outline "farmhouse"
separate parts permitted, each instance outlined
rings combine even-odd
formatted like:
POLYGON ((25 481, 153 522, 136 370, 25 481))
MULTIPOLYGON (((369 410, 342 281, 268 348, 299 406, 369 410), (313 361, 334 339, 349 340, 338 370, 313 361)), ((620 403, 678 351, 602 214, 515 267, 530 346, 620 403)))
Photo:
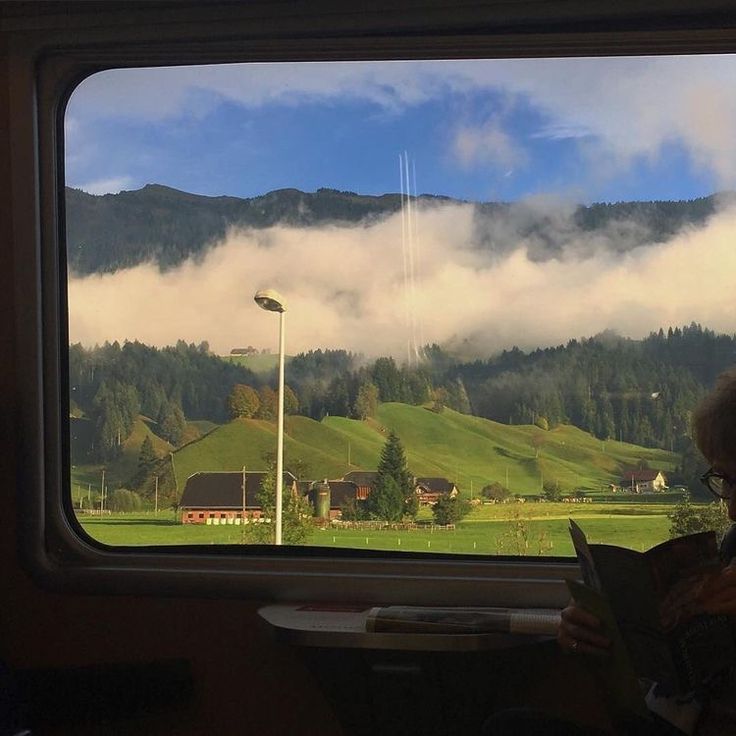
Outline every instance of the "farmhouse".
POLYGON ((622 478, 621 483, 622 490, 630 490, 635 493, 661 492, 667 489, 667 480, 662 471, 649 469, 643 470, 633 470, 625 472, 622 478))
POLYGON ((358 489, 358 494, 356 498, 359 500, 365 500, 370 492, 374 482, 378 475, 376 471, 351 471, 343 476, 342 480, 354 483, 358 489))
MULTIPOLYGON (((183 524, 213 524, 239 524, 243 518, 258 518, 261 514, 261 507, 258 499, 266 473, 249 471, 235 472, 221 471, 223 472, 198 472, 188 477, 181 499, 180 506, 183 524)), ((297 493, 297 480, 290 472, 284 472, 282 485, 293 493, 297 493)))
POLYGON ((434 505, 441 497, 446 496, 453 498, 458 495, 458 490, 455 484, 443 477, 418 477, 414 479, 415 487, 415 492, 418 496, 420 505, 434 505))

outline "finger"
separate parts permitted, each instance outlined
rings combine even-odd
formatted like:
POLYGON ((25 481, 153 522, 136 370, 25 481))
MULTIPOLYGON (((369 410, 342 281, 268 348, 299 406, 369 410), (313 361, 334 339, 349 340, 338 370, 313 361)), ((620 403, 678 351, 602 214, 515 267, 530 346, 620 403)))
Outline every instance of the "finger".
POLYGON ((577 641, 581 644, 587 644, 600 649, 606 649, 610 647, 610 639, 598 631, 593 630, 584 626, 580 626, 567 622, 561 624, 560 629, 564 637, 573 641, 577 641))
POLYGON ((592 655, 599 657, 604 657, 610 655, 607 649, 596 646, 584 641, 577 640, 565 634, 558 636, 558 642, 562 650, 567 654, 573 655, 580 654, 592 655))
POLYGON ((601 621, 595 616, 582 608, 573 605, 564 609, 561 614, 562 620, 571 624, 580 626, 591 629, 601 629, 601 621))

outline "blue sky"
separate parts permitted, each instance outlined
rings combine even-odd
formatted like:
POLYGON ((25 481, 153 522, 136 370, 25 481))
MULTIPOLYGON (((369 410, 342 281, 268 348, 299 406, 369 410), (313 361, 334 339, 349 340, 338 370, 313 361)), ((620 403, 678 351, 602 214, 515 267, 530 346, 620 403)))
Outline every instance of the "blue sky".
POLYGON ((416 164, 417 191, 470 200, 516 200, 531 197, 554 197, 577 202, 691 198, 734 187, 736 175, 736 92, 732 91, 736 65, 731 56, 701 57, 312 64, 260 64, 211 67, 108 71, 89 78, 73 94, 67 113, 67 183, 97 194, 137 188, 152 182, 206 195, 256 196, 277 188, 294 187, 307 191, 325 187, 375 194, 399 190, 398 155, 405 149, 416 164))

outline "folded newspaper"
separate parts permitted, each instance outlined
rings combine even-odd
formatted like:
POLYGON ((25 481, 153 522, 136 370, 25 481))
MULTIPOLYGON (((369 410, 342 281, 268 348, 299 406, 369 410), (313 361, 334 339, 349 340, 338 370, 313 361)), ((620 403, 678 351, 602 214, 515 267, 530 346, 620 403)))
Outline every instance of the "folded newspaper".
POLYGON ((555 636, 560 618, 560 612, 556 610, 542 609, 443 607, 387 606, 371 608, 366 619, 366 631, 376 633, 477 634, 496 633, 511 633, 555 636))

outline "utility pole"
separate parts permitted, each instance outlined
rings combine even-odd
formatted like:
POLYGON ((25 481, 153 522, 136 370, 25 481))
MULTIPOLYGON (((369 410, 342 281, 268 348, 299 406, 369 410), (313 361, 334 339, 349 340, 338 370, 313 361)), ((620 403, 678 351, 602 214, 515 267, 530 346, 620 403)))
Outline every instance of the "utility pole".
POLYGON ((241 518, 240 522, 241 526, 241 544, 245 544, 245 529, 246 507, 246 468, 244 464, 242 471, 241 489, 242 495, 241 518))
POLYGON ((100 507, 101 513, 104 509, 105 493, 105 470, 104 467, 102 471, 101 486, 101 498, 100 507))
POLYGON ((156 475, 155 478, 155 504, 154 511, 155 515, 157 515, 158 509, 158 475, 156 475))

